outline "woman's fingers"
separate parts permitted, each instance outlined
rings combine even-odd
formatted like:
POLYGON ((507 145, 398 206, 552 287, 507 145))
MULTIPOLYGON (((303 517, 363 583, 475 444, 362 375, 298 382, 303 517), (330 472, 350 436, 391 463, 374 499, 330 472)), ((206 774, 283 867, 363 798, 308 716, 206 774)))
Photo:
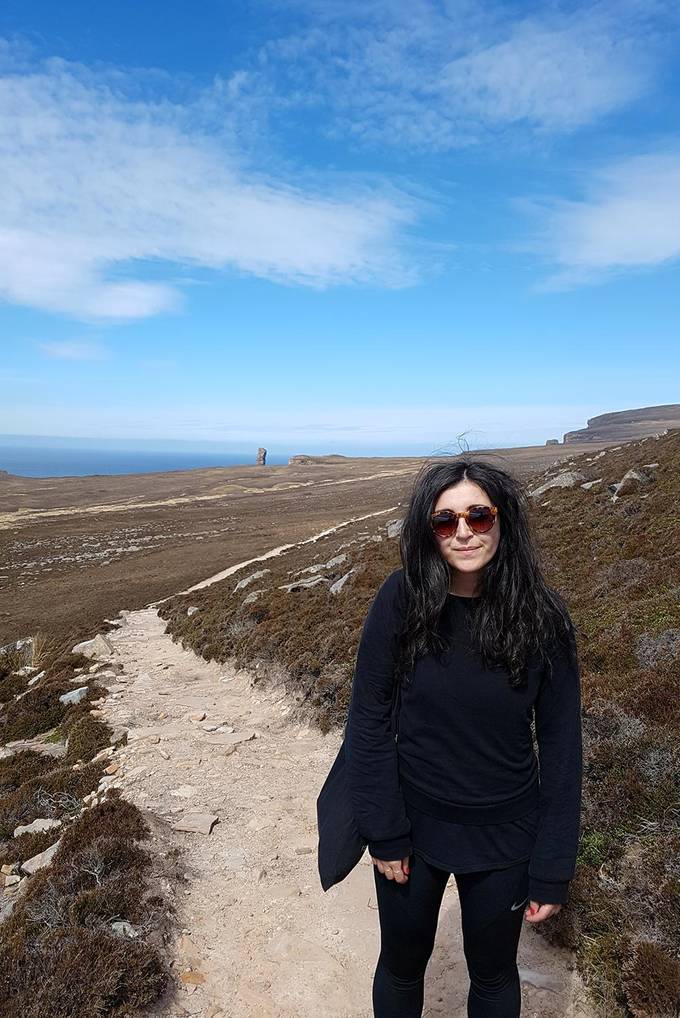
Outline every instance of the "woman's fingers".
MULTIPOLYGON (((394 880, 399 883, 404 883, 408 878, 408 869, 404 872, 403 864, 404 860, 399 860, 385 861, 376 859, 371 857, 378 870, 390 880, 394 880)), ((405 860, 408 864, 408 859, 405 860)))
POLYGON ((558 913, 562 908, 561 904, 541 904, 534 901, 530 901, 529 906, 525 911, 525 917, 526 921, 535 924, 540 922, 558 913))

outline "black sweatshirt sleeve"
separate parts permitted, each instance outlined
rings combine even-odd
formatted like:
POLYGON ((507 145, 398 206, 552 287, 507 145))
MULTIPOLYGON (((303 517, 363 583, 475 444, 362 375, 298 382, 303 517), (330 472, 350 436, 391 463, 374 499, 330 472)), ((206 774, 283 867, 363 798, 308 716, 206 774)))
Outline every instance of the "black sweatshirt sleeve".
POLYGON ((345 751, 349 789, 357 827, 367 842, 370 854, 381 861, 401 859, 411 854, 410 824, 399 784, 397 748, 391 729, 391 713, 395 684, 394 670, 397 636, 400 623, 400 584, 403 570, 399 569, 391 573, 382 583, 367 613, 357 652, 350 703, 345 734, 345 751))
POLYGON ((543 676, 534 707, 534 712, 539 761, 540 796, 539 800, 540 816, 539 829, 530 860, 529 873, 529 898, 542 904, 560 904, 567 901, 569 882, 574 875, 580 832, 582 781, 582 740, 580 676, 576 643, 572 625, 568 647, 561 646, 551 654, 552 676, 548 672, 543 676))

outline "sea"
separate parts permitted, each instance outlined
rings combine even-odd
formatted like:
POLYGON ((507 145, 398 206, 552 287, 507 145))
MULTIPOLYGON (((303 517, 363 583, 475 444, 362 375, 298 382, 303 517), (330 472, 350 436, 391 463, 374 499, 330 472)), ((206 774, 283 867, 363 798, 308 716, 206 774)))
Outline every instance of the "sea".
MULTIPOLYGON (((209 451, 98 448, 76 448, 0 443, 0 469, 16 475, 35 478, 44 477, 130 474, 186 470, 195 468, 255 465, 257 449, 250 453, 241 453, 209 451)), ((282 465, 288 463, 289 456, 281 454, 267 454, 266 465, 282 465)))

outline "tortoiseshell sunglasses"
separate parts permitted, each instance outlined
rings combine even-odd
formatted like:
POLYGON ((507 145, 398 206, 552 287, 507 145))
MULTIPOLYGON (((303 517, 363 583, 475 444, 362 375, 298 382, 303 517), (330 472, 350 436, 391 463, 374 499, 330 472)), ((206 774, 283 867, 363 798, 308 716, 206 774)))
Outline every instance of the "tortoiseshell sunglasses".
POLYGON ((493 526, 498 514, 498 507, 481 505, 471 507, 464 511, 457 513, 451 510, 441 510, 431 515, 430 520, 431 526, 436 536, 443 538, 451 537, 457 530, 459 517, 463 517, 473 533, 479 534, 488 532, 493 526))

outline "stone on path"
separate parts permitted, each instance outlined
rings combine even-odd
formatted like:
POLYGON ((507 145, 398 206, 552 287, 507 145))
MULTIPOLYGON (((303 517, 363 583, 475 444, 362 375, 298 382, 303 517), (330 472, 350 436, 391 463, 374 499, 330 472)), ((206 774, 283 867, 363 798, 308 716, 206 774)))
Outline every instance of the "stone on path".
POLYGON ((167 729, 157 726, 139 726, 139 727, 128 730, 128 743, 144 740, 151 740, 160 741, 161 734, 167 734, 167 729))
POLYGON ((204 813, 187 813, 172 825, 172 830, 193 833, 198 833, 206 835, 210 834, 214 825, 220 820, 216 815, 204 813))
POLYGON ((237 845, 223 850, 219 857, 222 864, 222 868, 227 871, 237 871, 245 868, 248 864, 248 856, 245 850, 237 845))
POLYGON ((110 657, 113 653, 113 645, 101 634, 97 634, 93 639, 79 643, 73 647, 72 654, 81 654, 89 658, 102 657, 110 657))
POLYGON ((196 790, 195 786, 187 785, 183 785, 170 791, 170 794, 176 797, 185 798, 192 798, 195 794, 197 790, 196 790))
POLYGON ((250 741, 256 737, 256 731, 242 731, 244 732, 224 733, 215 732, 214 734, 208 734, 202 742, 211 745, 226 747, 235 746, 243 742, 250 741))
POLYGON ((205 976, 200 970, 190 970, 186 970, 180 973, 180 979, 184 984, 201 985, 205 982, 205 976))

